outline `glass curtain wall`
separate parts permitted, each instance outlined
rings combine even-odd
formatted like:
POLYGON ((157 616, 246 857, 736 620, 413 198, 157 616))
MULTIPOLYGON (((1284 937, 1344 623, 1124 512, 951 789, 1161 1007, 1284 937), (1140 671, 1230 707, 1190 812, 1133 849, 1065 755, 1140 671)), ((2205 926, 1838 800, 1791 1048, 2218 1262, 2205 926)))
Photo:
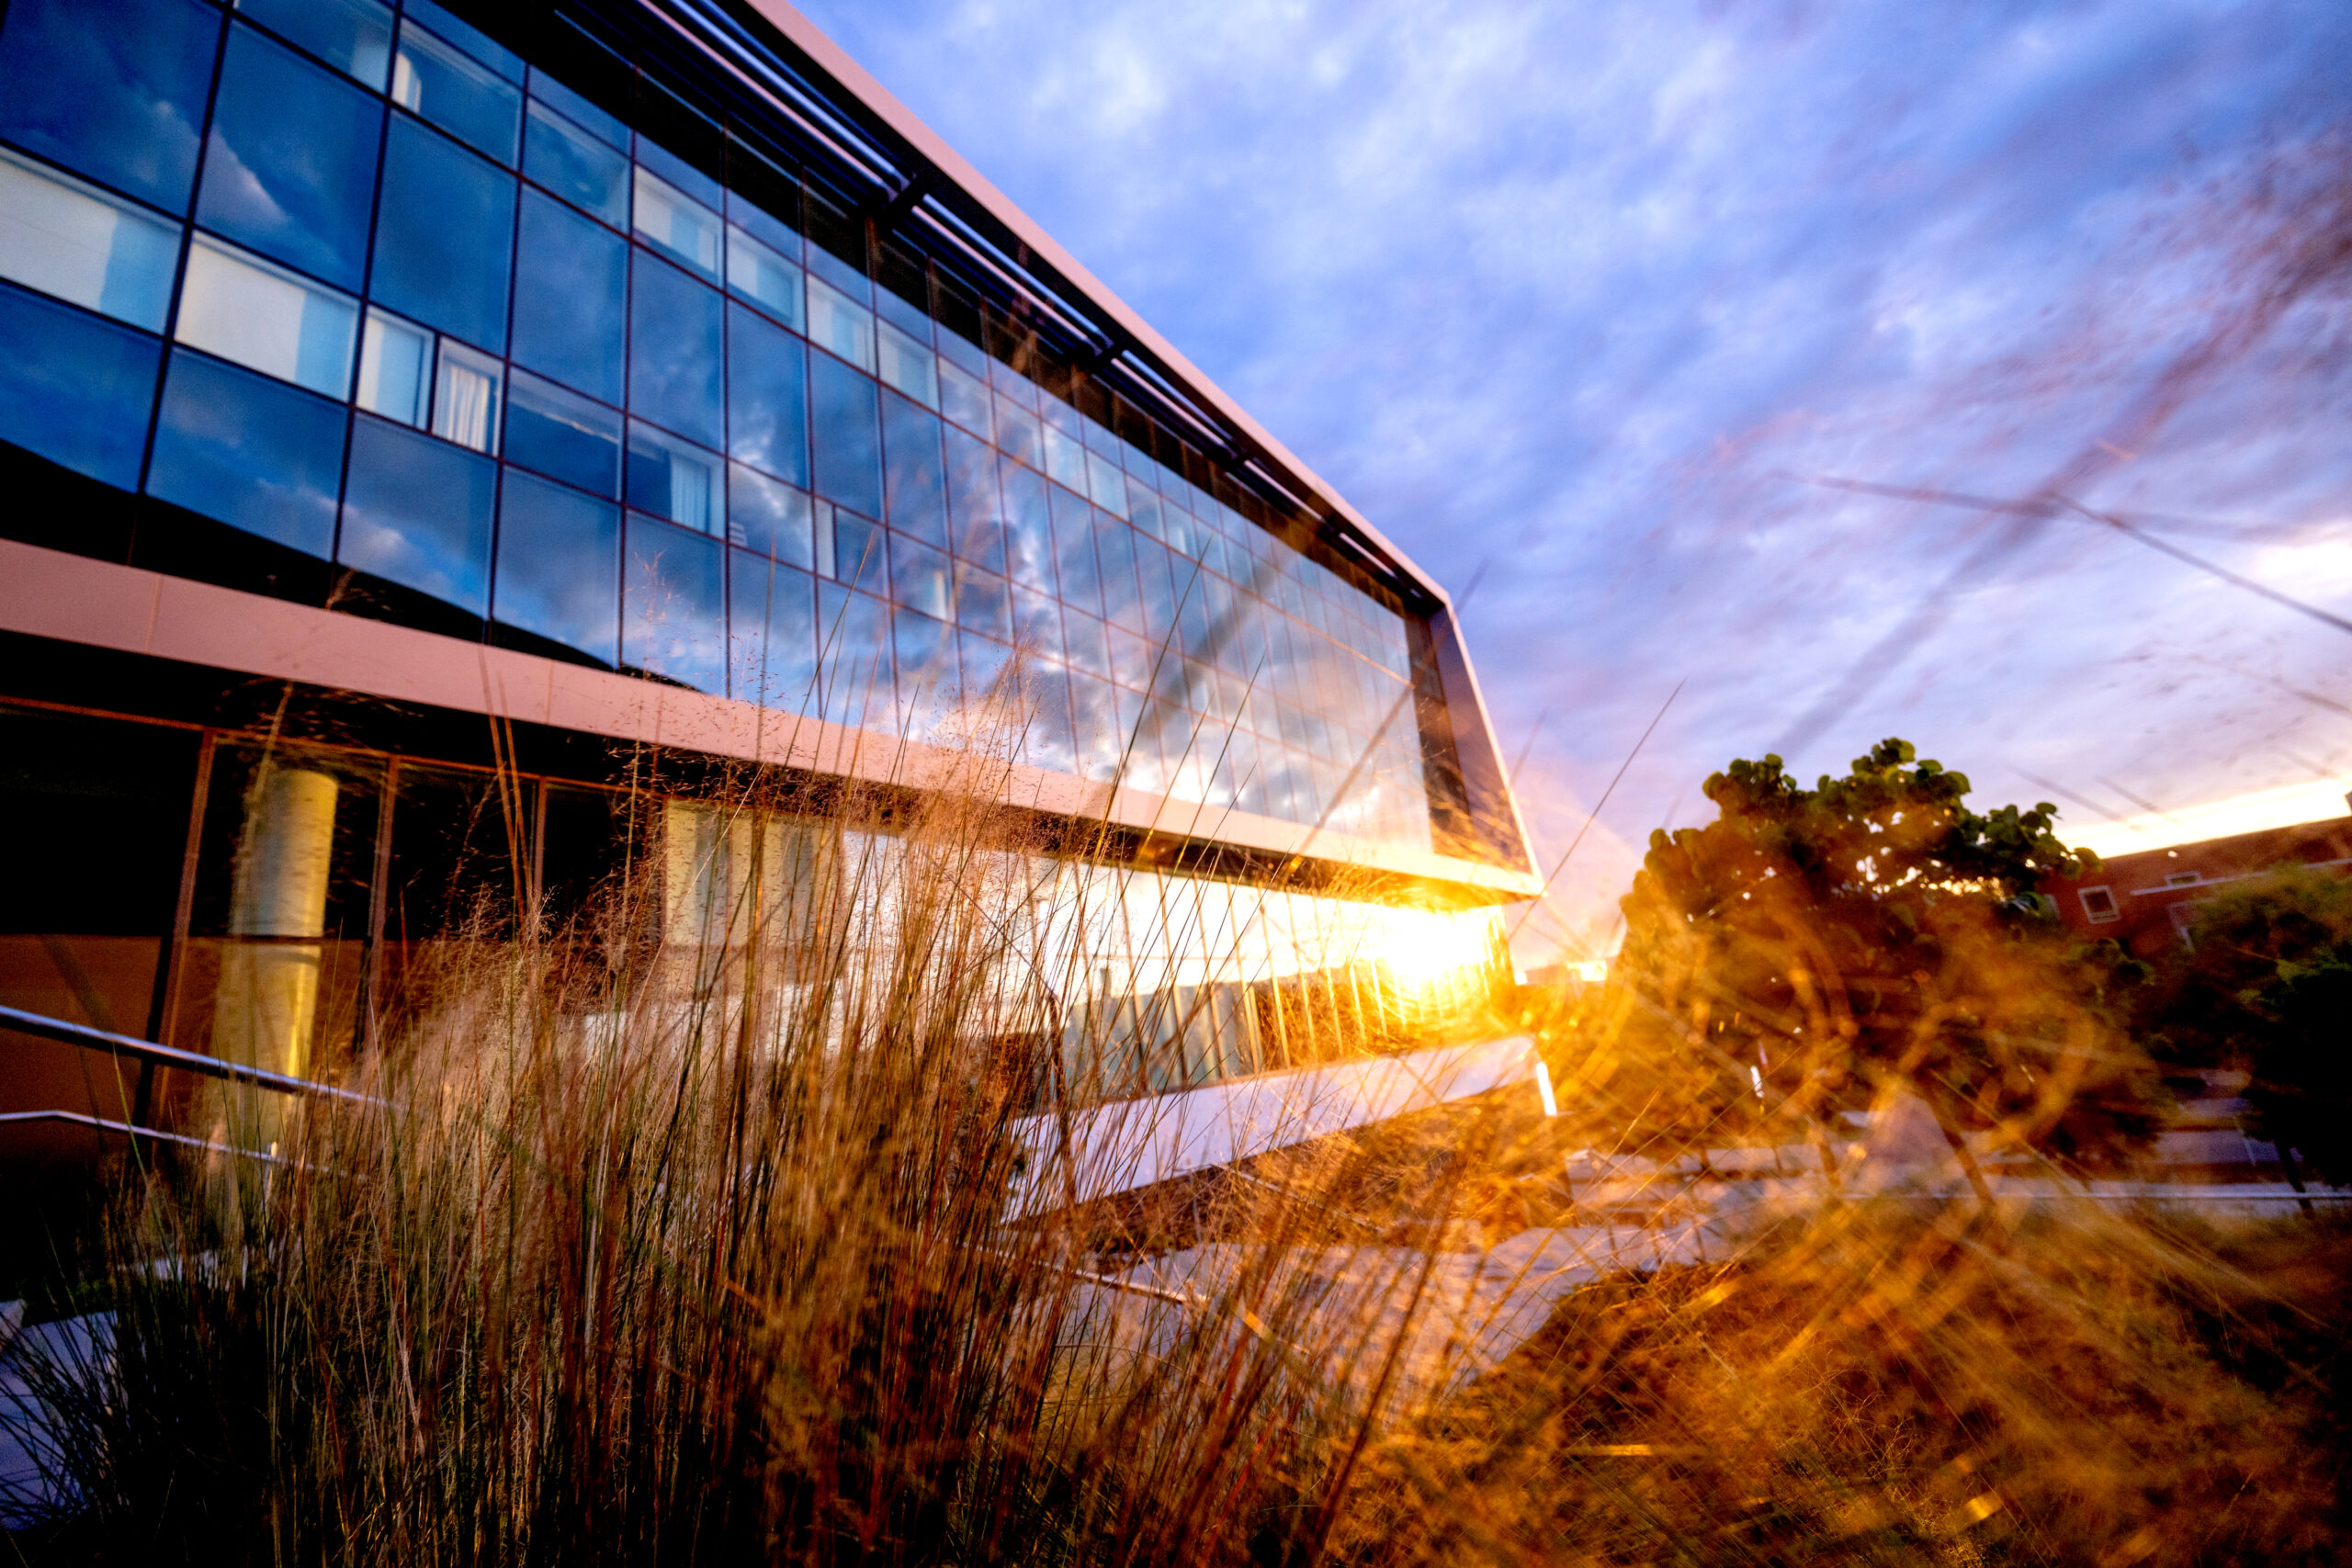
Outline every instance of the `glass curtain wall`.
POLYGON ((0 440, 469 615, 502 639, 787 711, 924 739, 953 734, 958 709, 1018 670, 1030 762, 1191 801, 1429 849, 1431 830, 1403 618, 934 317, 926 279, 883 288, 865 261, 807 239, 829 216, 800 177, 729 141, 725 186, 426 0, 9 0, 0 35, 0 440))
MULTIPOLYGON (((147 826, 149 839, 188 840, 179 927, 169 917, 179 856, 153 856, 151 934, 125 951, 126 998, 153 987, 162 1036, 174 1043, 295 1074, 325 1075, 441 999, 534 909, 551 937, 590 914, 594 947, 641 942, 680 986, 734 987, 748 971, 766 988, 761 1017, 831 1005, 842 946, 888 955, 904 885, 918 902, 939 863, 900 838, 845 830, 836 820, 321 746, 109 721, 20 715, 23 721, 107 739, 119 755, 174 754, 181 818, 166 811, 147 826), (164 988, 155 965, 166 940, 179 954, 164 988)), ((1503 965, 1498 910, 1396 907, 1346 897, 1018 853, 972 854, 948 845, 957 887, 986 903, 991 926, 1007 933, 997 981, 1029 992, 1059 1033, 1001 1043, 1029 1104, 1126 1098, 1443 1043, 1481 1026, 1503 965)), ((12 986, 49 970, 79 975, 48 935, 5 953, 12 986)), ((41 752, 49 795, 82 789, 91 770, 64 748, 41 752)), ((41 933, 76 923, 44 892, 19 911, 41 933)), ((86 970, 115 949, 76 935, 86 970)))

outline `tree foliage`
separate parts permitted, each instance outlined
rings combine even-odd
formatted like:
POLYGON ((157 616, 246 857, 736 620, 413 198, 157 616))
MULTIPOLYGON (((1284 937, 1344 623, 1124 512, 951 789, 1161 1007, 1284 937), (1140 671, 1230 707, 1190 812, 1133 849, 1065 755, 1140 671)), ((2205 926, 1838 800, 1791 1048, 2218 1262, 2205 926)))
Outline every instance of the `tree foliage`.
POLYGON ((1823 1118, 1900 1084, 1919 1093, 1951 1135, 1986 1128, 2062 1156, 2094 1162, 2148 1135, 2162 1087, 2120 1025, 2119 995, 2138 971, 2111 943, 2075 944, 2034 887, 2045 875, 2076 876, 2098 862, 2056 839, 2052 805, 1973 813, 1963 805, 1969 780, 1890 739, 1854 761, 1850 773, 1803 788, 1776 757, 1736 761, 1704 784, 1720 815, 1704 828, 1657 833, 1624 907, 1629 932, 1618 967, 1637 1002, 1632 1026, 1659 1032, 1704 1066, 1713 1089, 1677 1109, 1687 1131, 1725 1119, 1823 1118))
POLYGON ((2325 1180, 2352 1182, 2352 881, 2327 870, 2294 868, 2240 884, 2197 906, 2188 944, 2171 955, 2142 998, 2138 1013, 2154 1049, 2165 1058, 2194 1066, 2240 1069, 2251 1074, 2246 1092, 2256 1135, 2295 1151, 2325 1180))

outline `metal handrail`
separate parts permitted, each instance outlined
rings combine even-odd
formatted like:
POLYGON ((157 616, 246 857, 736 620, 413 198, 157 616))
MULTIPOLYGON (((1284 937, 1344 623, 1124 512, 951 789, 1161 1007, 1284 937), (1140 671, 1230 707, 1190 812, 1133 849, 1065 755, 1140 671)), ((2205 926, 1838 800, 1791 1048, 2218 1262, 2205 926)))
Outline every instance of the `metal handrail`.
POLYGON ((106 1051, 155 1066, 178 1068, 283 1094, 318 1096, 371 1107, 382 1104, 379 1100, 341 1087, 285 1075, 9 1007, 0 1006, 0 1030, 32 1035, 86 1049, 106 1051))
POLYGON ((286 1163, 285 1156, 275 1153, 245 1149, 196 1136, 138 1125, 86 1113, 60 1110, 45 1110, 0 1113, 0 1125, 58 1122, 88 1128, 99 1133, 115 1134, 139 1141, 163 1141, 214 1154, 227 1154, 275 1164, 286 1163))

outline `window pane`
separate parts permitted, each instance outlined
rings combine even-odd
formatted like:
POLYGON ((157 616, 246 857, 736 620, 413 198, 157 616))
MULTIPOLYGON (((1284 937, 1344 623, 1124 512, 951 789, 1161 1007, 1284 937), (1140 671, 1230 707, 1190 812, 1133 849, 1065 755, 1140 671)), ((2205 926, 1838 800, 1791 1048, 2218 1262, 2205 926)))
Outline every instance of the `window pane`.
POLYGON ((967 566, 960 570, 956 586, 956 617, 959 626, 1001 642, 1011 642, 1012 635, 1012 609, 1008 584, 1002 579, 967 566))
POLYGON ((1057 664, 1065 660, 1060 608, 1053 597, 1016 584, 1012 590, 1013 640, 1033 660, 1057 664))
POLYGON ((525 149, 525 173, 535 182, 617 228, 626 228, 628 215, 630 165, 625 153, 606 144, 537 102, 529 104, 525 149))
POLYGON ((874 367, 873 321, 870 313, 832 288, 812 277, 808 282, 808 298, 810 342, 869 373, 874 367))
POLYGON ((1088 457, 1089 495, 1095 504, 1114 514, 1125 516, 1127 503, 1125 479, 1116 463, 1100 453, 1089 452, 1088 457))
POLYGON ((514 311, 514 356, 519 362, 616 405, 622 399, 628 246, 624 240, 534 191, 523 194, 519 249, 520 275, 514 311))
POLYGON ((993 450, 960 431, 944 429, 948 502, 956 553, 1001 570, 1002 566, 1001 504, 997 483, 998 456, 993 450))
POLYGON ((887 592, 888 581, 886 535, 881 525, 834 509, 830 530, 831 556, 820 547, 819 567, 840 582, 879 595, 887 592))
POLYGON ((1060 773, 1076 774, 1079 767, 1069 706, 1069 676, 1060 670, 1046 669, 1030 671, 1033 696, 1021 759, 1029 765, 1060 773))
POLYGON ((356 303, 288 271, 240 254, 199 236, 190 252, 177 325, 179 341, 338 400, 348 394, 357 316, 356 303))
POLYGON ((741 465, 730 466, 729 487, 729 541, 759 554, 807 569, 815 568, 810 501, 806 492, 780 483, 741 465))
POLYGON ((180 214, 187 209, 220 20, 219 11, 192 0, 12 0, 0 30, 0 135, 101 182, 180 214))
POLYGON ((388 139, 371 293, 390 308, 494 351, 504 347, 509 264, 514 231, 515 184, 513 177, 413 121, 396 118, 388 139))
POLYGON ((805 331, 801 270, 778 252, 751 236, 743 230, 730 225, 728 231, 728 281, 730 291, 754 303, 797 331, 805 331))
POLYGON ((817 666, 814 585, 806 572, 741 550, 729 552, 729 637, 730 693, 738 697, 790 712, 813 711, 817 666))
POLYGON ((497 450, 496 423, 503 369, 502 362, 450 340, 442 341, 434 389, 432 429, 441 438, 483 454, 497 450))
POLYGON ((182 352, 174 353, 164 392, 148 486, 149 493, 324 559, 331 556, 346 416, 343 407, 255 375, 182 352))
POLYGON ((888 551, 891 596, 896 602, 944 621, 950 616, 949 560, 943 551, 901 536, 891 539, 888 551))
POLYGON ((391 95, 394 101, 444 129, 469 145, 511 167, 514 163, 523 105, 520 89, 436 37, 417 28, 413 20, 402 26, 399 51, 393 65, 391 95))
POLYGON ((637 267, 631 315, 630 397, 631 412, 712 447, 722 446, 721 369, 722 297, 672 266, 641 255, 637 267))
POLYGON ((434 338, 431 333, 378 310, 368 311, 362 345, 356 401, 361 408, 413 427, 423 427, 428 415, 434 338))
POLYGON ((503 489, 493 604, 497 621, 579 650, 607 665, 616 664, 619 519, 616 507, 511 469, 503 489))
MULTIPOLYGON (((640 134, 634 138, 637 161, 679 194, 714 212, 725 206, 725 193, 718 182, 702 169, 640 134)), ((662 101, 673 110, 683 109, 706 130, 716 130, 701 115, 650 81, 647 85, 662 94, 662 101)))
POLYGON ((1007 568, 1015 581, 1049 591, 1054 587, 1053 546, 1046 482, 1031 470, 1011 463, 1001 464, 1000 475, 1004 506, 1007 568))
POLYGON ((889 612, 883 601, 821 580, 817 582, 820 682, 823 717, 852 728, 865 727, 870 716, 878 727, 888 726, 893 708, 889 612))
POLYGON ((806 250, 808 265, 815 276, 861 308, 871 300, 871 286, 862 266, 854 265, 818 243, 811 243, 806 250))
POLYGON ((363 270, 382 112, 380 101, 250 28, 232 28, 215 109, 197 216, 204 224, 260 252, 347 288, 357 289, 363 270))
POLYGON ((1143 630, 1142 609, 1134 561, 1135 535, 1125 525, 1096 514, 1095 547, 1101 567, 1104 617, 1135 632, 1143 630))
POLYGON ((729 421, 730 456, 804 487, 808 482, 806 351, 800 341, 752 313, 737 308, 729 310, 729 421))
POLYGON ((702 533, 716 534, 723 511, 719 458, 641 424, 631 423, 627 461, 627 500, 630 505, 702 533))
POLYGON ((812 355, 810 377, 814 484, 817 493, 868 516, 878 516, 883 512, 877 432, 877 389, 874 382, 829 355, 812 355))
POLYGON ((1100 573, 1093 542, 1094 514, 1089 504, 1071 492, 1055 485, 1048 491, 1056 550, 1056 570, 1061 598, 1096 616, 1101 615, 1102 602, 1100 573))
POLYGON ((8 347, 0 356, 0 437, 79 472, 126 489, 135 487, 158 367, 159 341, 0 284, 0 338, 8 347))
POLYGON ((176 266, 179 229, 124 201, 0 151, 0 276, 151 331, 161 331, 166 319, 173 273, 176 266))
POLYGON ((621 445, 620 415, 519 370, 513 376, 509 391, 505 454, 507 458, 607 497, 617 497, 621 445))
POLYGON ((1053 479, 1077 492, 1083 493, 1087 489, 1086 453, 1078 437, 1048 424, 1044 431, 1043 437, 1046 471, 1053 479))
POLYGON ((716 281, 720 276, 721 226, 718 215, 640 166, 635 174, 635 229, 639 236, 673 259, 716 281))
POLYGON ((1125 739, 1114 696, 1114 689, 1091 676, 1073 671, 1069 681, 1078 773, 1099 783, 1115 778, 1125 739))
POLYGON ((881 380, 928 408, 938 408, 937 361, 933 352, 893 326, 879 324, 878 362, 881 380))
POLYGON ((887 517, 894 527, 944 548, 948 543, 945 483, 941 457, 941 427, 936 418, 892 394, 882 399, 886 457, 887 517))
MULTIPOLYGON (((924 740, 938 739, 942 725, 951 709, 958 677, 954 631, 942 622, 902 607, 893 617, 897 710, 892 728, 912 739, 924 740)), ((869 711, 867 728, 882 728, 869 711)))
POLYGON ((998 445, 1002 451, 1033 468, 1042 469, 1045 466, 1042 451, 1042 428, 1036 417, 1000 389, 994 398, 998 445))
POLYGON ((531 72, 530 91, 534 96, 540 99, 577 126, 626 155, 632 138, 628 127, 611 114, 537 68, 531 72))
POLYGON ((625 564, 624 664, 713 694, 725 695, 726 660, 722 543, 633 513, 628 520, 625 564))
POLYGON ((489 459, 384 422, 364 417, 355 422, 338 561, 410 588, 479 615, 487 614, 496 465, 489 459))
POLYGON ((376 90, 383 90, 390 60, 393 20, 390 7, 372 0, 237 0, 237 10, 376 90))
POLYGON ((1112 672, 1107 630, 1103 623, 1090 615, 1071 612, 1065 615, 1063 624, 1068 661, 1071 667, 1107 681, 1112 672))
POLYGON ((953 365, 944 362, 940 366, 941 389, 941 407, 946 417, 986 440, 992 439, 991 397, 984 384, 953 365))

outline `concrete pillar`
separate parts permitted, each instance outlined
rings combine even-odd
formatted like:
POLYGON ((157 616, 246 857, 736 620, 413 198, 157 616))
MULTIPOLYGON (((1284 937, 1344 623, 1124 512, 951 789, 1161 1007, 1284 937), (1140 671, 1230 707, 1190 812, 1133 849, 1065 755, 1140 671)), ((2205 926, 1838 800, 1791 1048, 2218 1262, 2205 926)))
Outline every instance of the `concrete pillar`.
POLYGON ((213 1041, 215 1055, 289 1076, 308 1075, 324 950, 320 942, 284 939, 323 938, 338 783, 325 772, 266 764, 247 798, 244 826, 234 871, 228 933, 216 1006, 213 1041))

